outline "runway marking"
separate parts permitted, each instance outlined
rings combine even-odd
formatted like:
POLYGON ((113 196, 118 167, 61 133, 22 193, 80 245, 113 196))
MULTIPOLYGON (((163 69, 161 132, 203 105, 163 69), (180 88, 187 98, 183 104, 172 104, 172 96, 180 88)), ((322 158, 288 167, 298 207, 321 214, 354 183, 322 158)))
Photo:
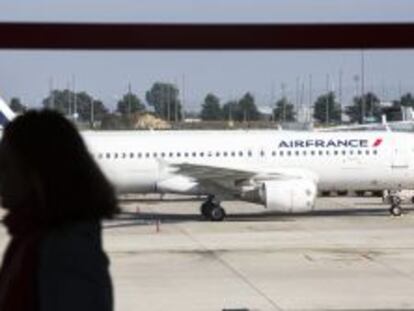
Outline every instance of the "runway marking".
POLYGON ((408 273, 407 273, 396 268, 382 261, 377 260, 366 254, 361 254, 360 256, 378 265, 391 271, 392 272, 397 274, 404 278, 405 278, 411 281, 411 282, 414 281, 414 277, 408 273))
POLYGON ((306 254, 304 254, 305 259, 311 262, 314 262, 314 260, 310 255, 306 254))
POLYGON ((275 310, 282 311, 285 310, 280 306, 272 299, 252 282, 242 273, 221 257, 219 253, 215 251, 204 245, 201 241, 197 239, 190 233, 184 228, 182 228, 178 223, 177 226, 180 232, 181 232, 205 251, 211 254, 213 258, 215 258, 219 263, 230 271, 235 275, 260 296, 268 302, 275 310))

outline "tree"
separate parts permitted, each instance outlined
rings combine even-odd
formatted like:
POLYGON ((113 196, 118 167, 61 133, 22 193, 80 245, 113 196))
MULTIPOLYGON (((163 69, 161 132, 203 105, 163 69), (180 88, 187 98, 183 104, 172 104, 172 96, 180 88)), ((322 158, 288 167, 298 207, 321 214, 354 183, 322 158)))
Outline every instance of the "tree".
POLYGON ((237 116, 240 114, 239 109, 238 102, 233 100, 234 101, 229 101, 224 104, 222 108, 222 112, 224 120, 229 121, 233 121, 235 120, 235 116, 237 116))
POLYGON ((101 121, 103 117, 107 114, 107 110, 103 103, 99 100, 95 99, 90 95, 88 93, 84 92, 75 93, 67 89, 62 90, 53 90, 48 97, 47 97, 41 102, 45 108, 54 109, 60 112, 65 115, 73 116, 76 112, 78 120, 83 121, 91 121, 92 113, 95 121, 101 121))
POLYGON ((414 98, 412 94, 410 93, 406 93, 408 94, 403 95, 398 102, 399 104, 400 105, 404 107, 413 107, 414 109, 414 98))
POLYGON ((142 112, 145 111, 145 106, 136 94, 128 92, 127 94, 123 95, 122 99, 118 101, 117 106, 117 111, 124 116, 129 116, 134 113, 138 112, 142 112))
POLYGON ((22 104, 20 99, 16 97, 12 97, 10 101, 10 106, 11 110, 12 110, 16 113, 24 113, 27 109, 27 107, 26 106, 22 104))
POLYGON ((100 100, 94 98, 90 95, 85 92, 81 92, 76 94, 77 110, 78 115, 79 113, 79 119, 82 121, 92 121, 92 119, 95 121, 102 121, 104 117, 108 114, 108 110, 100 100))
POLYGON ((48 97, 45 98, 42 102, 42 103, 45 108, 52 109, 56 110, 65 115, 72 114, 73 109, 72 105, 74 96, 73 92, 67 89, 63 90, 57 90, 58 89, 51 91, 51 92, 48 97))
POLYGON ((329 92, 326 94, 320 95, 317 99, 314 105, 314 113, 313 115, 316 120, 321 123, 341 123, 341 113, 340 104, 336 100, 334 92, 329 92))
POLYGON ((240 121, 254 121, 259 119, 260 118, 260 114, 255 104, 255 101, 253 96, 248 92, 239 100, 238 105, 238 113, 239 114, 235 115, 237 120, 240 121))
POLYGON ((220 106, 220 101, 218 97, 211 93, 209 93, 205 98, 202 106, 201 117, 202 120, 221 120, 223 116, 223 114, 222 110, 220 106))
POLYGON ((179 91, 177 87, 173 84, 160 82, 155 82, 152 86, 150 90, 146 92, 146 100, 150 106, 153 106, 155 111, 156 115, 166 120, 173 121, 173 120, 177 121, 182 118, 182 109, 181 104, 179 98, 179 91))
POLYGON ((276 106, 273 111, 273 114, 275 121, 282 122, 294 122, 296 118, 295 117, 294 105, 288 101, 286 97, 283 97, 276 102, 276 106))
POLYGON ((354 97, 353 105, 346 107, 346 113, 350 118, 351 122, 356 122, 363 123, 369 116, 377 120, 381 120, 381 109, 379 104, 380 102, 377 96, 373 93, 369 92, 370 93, 364 94, 361 98, 361 96, 354 97), (361 112, 364 111, 364 113, 361 112))

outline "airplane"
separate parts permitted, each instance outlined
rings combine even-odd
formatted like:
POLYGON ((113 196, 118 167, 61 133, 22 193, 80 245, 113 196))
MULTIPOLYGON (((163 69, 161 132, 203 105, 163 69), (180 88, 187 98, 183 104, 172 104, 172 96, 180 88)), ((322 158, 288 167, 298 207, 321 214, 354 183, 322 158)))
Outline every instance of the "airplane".
MULTIPOLYGON (((274 130, 248 130, 228 131, 203 131, 83 131, 82 136, 91 154, 119 193, 174 193, 192 195, 202 195, 208 197, 201 205, 201 213, 207 220, 220 221, 227 216, 221 202, 230 199, 237 199, 262 204, 266 210, 289 213, 310 212, 314 210, 318 191, 349 191, 363 189, 367 191, 414 189, 414 140, 412 134, 379 131, 345 132, 298 132, 274 130)), ((392 202, 389 210, 392 215, 399 216, 403 212, 399 202, 392 202)))

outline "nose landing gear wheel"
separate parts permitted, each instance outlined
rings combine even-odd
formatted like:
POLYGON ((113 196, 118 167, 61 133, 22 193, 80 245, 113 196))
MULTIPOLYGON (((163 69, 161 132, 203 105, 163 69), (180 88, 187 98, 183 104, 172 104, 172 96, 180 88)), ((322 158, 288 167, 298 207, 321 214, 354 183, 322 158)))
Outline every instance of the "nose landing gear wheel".
POLYGON ((396 216, 401 216, 402 214, 402 208, 398 205, 392 205, 390 209, 390 211, 391 215, 396 216))

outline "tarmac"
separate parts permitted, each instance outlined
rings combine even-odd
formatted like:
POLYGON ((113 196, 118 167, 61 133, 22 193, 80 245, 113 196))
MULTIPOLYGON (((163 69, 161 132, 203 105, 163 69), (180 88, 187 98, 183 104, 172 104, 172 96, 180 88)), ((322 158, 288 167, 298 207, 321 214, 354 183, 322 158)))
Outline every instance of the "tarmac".
MULTIPOLYGON (((209 310, 388 310, 414 309, 414 211, 407 205, 405 214, 400 217, 389 216, 388 207, 378 198, 345 198, 335 197, 318 199, 315 212, 296 215, 263 214, 263 206, 233 201, 222 203, 229 215, 224 222, 216 223, 205 221, 199 215, 199 200, 170 196, 159 202, 159 196, 125 197, 121 203, 124 212, 116 219, 104 223, 104 246, 111 260, 111 272, 114 284, 116 311, 148 310, 189 310, 194 311, 209 310)), ((3 228, 0 233, 0 245, 3 249, 8 240, 3 228)))

